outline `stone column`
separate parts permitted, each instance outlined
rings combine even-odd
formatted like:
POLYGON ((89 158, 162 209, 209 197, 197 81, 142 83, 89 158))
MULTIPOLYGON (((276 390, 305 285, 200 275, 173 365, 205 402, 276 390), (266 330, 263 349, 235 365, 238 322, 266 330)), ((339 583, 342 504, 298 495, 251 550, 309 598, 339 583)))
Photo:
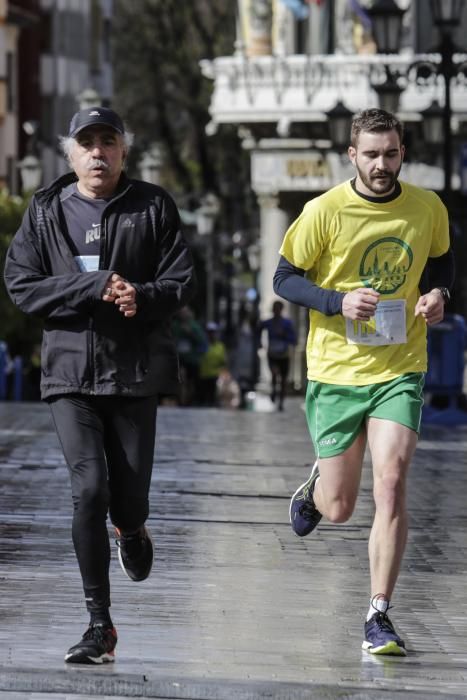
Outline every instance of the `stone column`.
POLYGON ((279 207, 279 199, 277 195, 271 194, 262 194, 257 197, 260 208, 260 270, 259 277, 260 311, 261 319, 271 315, 271 306, 276 297, 273 291, 273 278, 279 258, 279 249, 289 224, 289 218, 286 212, 279 207))
MULTIPOLYGON (((260 209, 260 268, 258 280, 258 286, 260 297, 259 309, 260 319, 264 320, 272 315, 272 303, 277 298, 273 290, 273 278, 279 259, 279 249, 289 224, 289 219, 287 213, 279 207, 279 199, 278 194, 258 194, 258 201, 260 209)), ((260 378, 257 389, 265 393, 270 393, 270 373, 267 361, 267 338, 263 337, 264 348, 259 350, 260 364, 260 378)), ((286 312, 288 304, 284 301, 286 312)))

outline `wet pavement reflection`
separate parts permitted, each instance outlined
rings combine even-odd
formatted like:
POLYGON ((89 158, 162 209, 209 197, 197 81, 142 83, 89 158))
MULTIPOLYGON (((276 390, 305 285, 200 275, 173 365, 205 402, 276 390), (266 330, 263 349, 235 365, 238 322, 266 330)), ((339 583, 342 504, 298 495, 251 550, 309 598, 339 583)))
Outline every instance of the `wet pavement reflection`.
MULTIPOLYGON (((109 681, 97 691, 88 679, 88 693, 121 696, 142 682, 146 690, 167 678, 182 684, 156 697, 242 697, 247 687, 251 697, 301 697, 300 692, 323 686, 331 693, 311 697, 345 697, 331 692, 348 689, 350 697, 398 697, 402 691, 415 697, 467 697, 467 449, 467 428, 424 429, 409 478, 410 535, 406 555, 390 615, 410 649, 407 658, 375 658, 359 649, 369 597, 367 543, 373 513, 371 472, 366 463, 357 509, 349 523, 337 526, 324 523, 309 538, 297 539, 288 525, 288 497, 305 478, 314 459, 299 399, 290 401, 284 413, 233 412, 210 409, 160 408, 149 523, 157 552, 152 578, 134 585, 120 571, 114 545, 111 569, 112 613, 119 635, 116 664, 92 670, 93 678, 109 681)), ((91 672, 64 667, 63 652, 80 637, 88 621, 82 602, 81 584, 71 542, 71 502, 66 469, 46 405, 2 403, 0 407, 0 685, 9 699, 30 684, 39 690, 88 677, 91 672)))

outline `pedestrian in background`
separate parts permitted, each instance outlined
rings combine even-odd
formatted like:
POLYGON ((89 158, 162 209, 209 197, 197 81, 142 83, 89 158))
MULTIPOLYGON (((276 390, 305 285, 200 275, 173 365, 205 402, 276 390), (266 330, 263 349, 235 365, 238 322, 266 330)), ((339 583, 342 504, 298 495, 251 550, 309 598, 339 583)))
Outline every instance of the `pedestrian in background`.
POLYGON ((133 135, 127 132, 119 115, 110 109, 97 107, 76 112, 71 121, 68 137, 60 139, 64 154, 73 171, 35 194, 8 251, 5 269, 5 282, 12 300, 25 312, 43 317, 41 396, 50 406, 57 433, 70 471, 73 506, 72 536, 81 574, 90 624, 81 640, 64 655, 67 662, 97 664, 114 659, 117 634, 110 615, 110 546, 106 520, 108 512, 116 533, 119 561, 124 572, 132 581, 143 581, 150 574, 153 558, 153 544, 145 523, 149 512, 148 497, 152 471, 158 395, 176 392, 178 381, 178 362, 170 328, 172 315, 191 298, 194 268, 181 231, 179 214, 171 197, 161 187, 128 178, 123 169, 133 135))
POLYGON ((290 348, 296 345, 296 334, 292 321, 282 315, 284 307, 284 303, 278 300, 273 303, 272 307, 273 317, 261 322, 259 330, 261 339, 264 330, 267 332, 267 358, 269 367, 271 374, 271 391, 270 396, 272 403, 278 402, 278 407, 279 411, 283 411, 285 398, 287 389, 287 380, 289 372, 290 362, 290 348))
POLYGON ((39 401, 41 397, 40 389, 41 369, 41 346, 39 342, 33 346, 30 356, 25 364, 24 381, 24 398, 28 401, 39 401))
POLYGON ((243 409, 247 408, 247 395, 254 392, 258 380, 259 370, 257 314, 256 310, 252 308, 247 304, 242 304, 239 310, 238 319, 238 323, 234 335, 232 346, 230 350, 230 359, 231 373, 239 388, 240 393, 239 408, 243 409))
POLYGON ((175 314, 172 324, 172 328, 180 364, 181 380, 181 404, 187 406, 199 403, 199 374, 201 359, 208 346, 207 339, 202 326, 195 317, 193 310, 186 305, 175 314))
POLYGON ((356 177, 307 203, 301 215, 286 232, 274 281, 274 291, 288 300, 310 308, 310 328, 307 346, 308 384, 306 399, 306 415, 317 458, 309 479, 296 490, 289 505, 292 530, 301 537, 311 533, 323 517, 334 524, 348 521, 355 507, 367 442, 372 459, 375 514, 369 540, 370 578, 370 606, 364 626, 363 648, 374 654, 405 655, 405 643, 396 632, 387 614, 402 562, 407 536, 406 480, 420 429, 424 374, 427 368, 426 327, 441 322, 453 277, 453 259, 450 251, 447 209, 436 194, 398 180, 404 154, 403 127, 396 117, 378 108, 363 111, 352 122, 349 157, 356 169, 356 177), (418 287, 427 262, 433 287, 423 294, 418 287))
POLYGON ((208 322, 206 326, 206 332, 208 345, 201 358, 199 373, 199 405, 212 407, 218 405, 217 396, 217 383, 222 371, 227 369, 227 354, 225 345, 219 337, 219 327, 217 323, 213 322, 208 322))

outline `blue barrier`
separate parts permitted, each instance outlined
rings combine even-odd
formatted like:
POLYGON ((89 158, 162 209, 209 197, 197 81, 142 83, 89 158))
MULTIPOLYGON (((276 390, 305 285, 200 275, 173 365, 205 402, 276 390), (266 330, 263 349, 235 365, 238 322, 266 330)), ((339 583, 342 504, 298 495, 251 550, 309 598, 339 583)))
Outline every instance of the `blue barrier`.
POLYGON ((7 365, 8 359, 7 348, 6 343, 0 340, 0 400, 5 400, 7 393, 7 365))
POLYGON ((449 404, 446 408, 440 409, 430 406, 424 406, 422 414, 422 422, 427 423, 445 425, 467 424, 467 412, 458 408, 458 403, 463 391, 465 361, 464 354, 467 343, 467 327, 463 317, 455 314, 446 314, 444 321, 428 329, 428 369, 425 379, 425 394, 446 396, 449 404))
POLYGON ((7 345, 4 341, 0 341, 0 400, 5 400, 9 398, 11 393, 13 400, 17 401, 21 401, 23 397, 23 362, 21 356, 16 356, 12 361, 10 358, 7 345))
POLYGON ((21 356, 16 356, 13 360, 13 399, 16 401, 21 401, 23 396, 23 361, 21 356))

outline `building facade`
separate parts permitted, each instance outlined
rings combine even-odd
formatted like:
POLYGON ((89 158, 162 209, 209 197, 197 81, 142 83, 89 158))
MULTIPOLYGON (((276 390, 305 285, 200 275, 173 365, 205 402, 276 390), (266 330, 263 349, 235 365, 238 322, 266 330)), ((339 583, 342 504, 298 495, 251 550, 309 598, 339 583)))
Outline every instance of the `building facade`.
POLYGON ((102 104, 109 104, 112 99, 113 89, 110 47, 111 22, 113 9, 111 0, 41 0, 43 39, 40 61, 40 89, 41 93, 40 120, 41 157, 43 165, 43 181, 47 182, 66 170, 66 165, 57 149, 57 134, 66 134, 70 118, 91 90, 102 104))
POLYGON ((0 188, 7 188, 14 193, 18 192, 19 175, 17 166, 19 158, 19 146, 20 112, 21 100, 19 74, 19 44, 21 33, 25 27, 33 25, 36 20, 36 14, 33 2, 24 1, 12 2, 1 0, 0 5, 0 188))
POLYGON ((113 0, 0 0, 0 187, 5 187, 13 194, 24 189, 20 171, 25 156, 34 157, 40 169, 39 176, 45 184, 66 170, 66 165, 58 149, 57 135, 66 133, 71 116, 91 93, 93 99, 108 105, 112 100, 113 89, 110 41, 113 0))

